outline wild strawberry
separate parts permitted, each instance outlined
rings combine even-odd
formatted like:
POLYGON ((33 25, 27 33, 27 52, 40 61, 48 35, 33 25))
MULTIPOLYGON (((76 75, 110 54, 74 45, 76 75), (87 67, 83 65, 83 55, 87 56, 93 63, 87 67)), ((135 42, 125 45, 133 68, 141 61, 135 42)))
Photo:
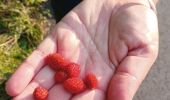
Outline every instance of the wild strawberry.
POLYGON ((98 84, 98 81, 95 75, 91 73, 87 75, 86 75, 85 79, 85 83, 88 88, 91 89, 96 88, 98 84))
POLYGON ((64 84, 63 84, 65 89, 69 92, 73 94, 79 93, 85 90, 86 88, 85 84, 84 84, 83 80, 76 78, 71 78, 67 79, 65 82, 64 80, 64 84))
POLYGON ((67 67, 66 65, 66 73, 69 75, 67 76, 71 78, 72 77, 78 77, 80 73, 80 66, 78 64, 74 63, 70 63, 67 67))
POLYGON ((56 82, 56 83, 60 83, 64 82, 67 78, 67 74, 66 73, 62 71, 58 71, 58 73, 57 71, 54 77, 54 78, 56 82))
POLYGON ((48 66, 57 71, 59 70, 63 70, 65 66, 66 66, 70 63, 64 59, 60 54, 56 53, 55 54, 51 54, 46 57, 45 59, 45 63, 48 65, 50 65, 48 66))
POLYGON ((35 100, 46 100, 48 96, 48 90, 44 89, 46 88, 41 87, 37 87, 37 89, 36 87, 33 93, 33 97, 34 95, 35 100))

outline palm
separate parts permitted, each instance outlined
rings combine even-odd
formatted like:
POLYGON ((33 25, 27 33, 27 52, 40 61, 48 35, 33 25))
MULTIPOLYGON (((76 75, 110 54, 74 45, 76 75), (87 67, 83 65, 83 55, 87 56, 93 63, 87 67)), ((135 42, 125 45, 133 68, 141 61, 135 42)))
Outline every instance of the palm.
MULTIPOLYGON (((49 38, 52 38, 53 41, 45 40, 52 43, 46 47, 40 45, 39 50, 44 50, 45 54, 56 51, 62 55, 67 59, 80 64, 81 66, 81 73, 80 77, 82 78, 89 72, 93 72, 97 77, 99 81, 99 85, 97 89, 91 91, 87 91, 77 95, 72 96, 61 87, 61 85, 55 85, 52 77, 55 73, 45 66, 36 76, 33 81, 29 83, 27 87, 16 99, 26 98, 31 100, 33 96, 26 96, 34 90, 29 88, 34 87, 38 86, 37 82, 50 90, 49 100, 56 100, 53 98, 58 98, 58 100, 67 100, 71 98, 78 100, 103 100, 107 95, 109 86, 115 70, 115 67, 120 65, 127 66, 123 63, 122 65, 123 60, 129 60, 131 56, 142 56, 147 52, 144 47, 149 46, 156 42, 157 42, 157 35, 155 38, 153 34, 143 34, 151 31, 156 30, 156 26, 150 27, 149 24, 151 23, 144 18, 147 17, 148 8, 138 5, 128 7, 128 5, 120 8, 121 9, 116 9, 117 5, 112 1, 104 1, 98 2, 95 0, 91 4, 88 0, 83 2, 74 9, 59 22, 49 38), (95 3, 97 6, 93 7, 95 3), (57 40, 57 47, 55 44, 57 40)), ((122 69, 122 71, 126 71, 126 69, 122 69)))

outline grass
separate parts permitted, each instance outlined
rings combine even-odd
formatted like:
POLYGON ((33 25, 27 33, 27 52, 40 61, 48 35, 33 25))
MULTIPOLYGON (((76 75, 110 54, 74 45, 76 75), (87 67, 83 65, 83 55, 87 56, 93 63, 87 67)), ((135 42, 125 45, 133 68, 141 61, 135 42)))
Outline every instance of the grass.
POLYGON ((0 100, 7 100, 11 98, 6 94, 6 93, 4 89, 5 83, 6 81, 10 76, 27 56, 34 50, 39 43, 43 40, 46 35, 47 31, 49 28, 50 24, 48 20, 49 16, 50 18, 51 16, 48 9, 44 7, 46 0, 0 0, 0 100))

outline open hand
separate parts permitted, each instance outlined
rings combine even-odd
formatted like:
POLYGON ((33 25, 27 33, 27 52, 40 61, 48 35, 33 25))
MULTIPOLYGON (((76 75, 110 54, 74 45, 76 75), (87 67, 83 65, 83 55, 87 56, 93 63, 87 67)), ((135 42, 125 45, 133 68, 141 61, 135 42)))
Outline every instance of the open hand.
POLYGON ((17 100, 33 100, 32 94, 35 88, 40 85, 48 89, 49 89, 49 93, 48 100, 106 100, 104 99, 113 100, 132 100, 133 97, 139 86, 145 77, 156 58, 158 53, 158 33, 157 18, 154 12, 151 10, 148 2, 144 0, 84 0, 76 7, 65 16, 56 26, 51 33, 25 61, 17 70, 12 76, 7 83, 6 88, 8 94, 15 97, 12 99, 17 100), (55 84, 53 77, 54 73, 50 68, 45 65, 43 60, 45 56, 49 54, 54 52, 58 52, 67 59, 71 61, 75 62, 81 65, 81 73, 80 77, 84 77, 86 73, 93 72, 97 77, 99 81, 99 85, 97 89, 92 90, 88 90, 82 93, 75 95, 73 95, 64 90, 61 84, 55 84))

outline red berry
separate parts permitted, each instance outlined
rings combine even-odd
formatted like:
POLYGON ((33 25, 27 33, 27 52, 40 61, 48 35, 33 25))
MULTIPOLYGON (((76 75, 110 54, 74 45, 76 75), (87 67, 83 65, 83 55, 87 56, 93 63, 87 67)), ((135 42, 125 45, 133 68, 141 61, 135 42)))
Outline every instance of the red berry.
POLYGON ((45 63, 48 65, 50 65, 48 66, 57 71, 59 70, 63 70, 65 66, 66 66, 70 63, 64 59, 60 54, 56 53, 55 54, 51 54, 46 57, 45 59, 45 63))
POLYGON ((85 84, 84 84, 83 80, 76 78, 70 78, 66 80, 63 85, 64 85, 64 88, 69 92, 74 94, 79 93, 85 90, 86 88, 85 84))
POLYGON ((48 95, 48 90, 44 89, 46 88, 41 87, 37 87, 37 89, 36 87, 33 93, 35 100, 46 100, 48 95))
POLYGON ((65 72, 62 71, 56 72, 55 77, 54 76, 56 83, 60 83, 64 82, 67 78, 67 74, 65 72))
POLYGON ((66 73, 69 75, 67 76, 71 78, 72 77, 78 77, 80 73, 80 66, 78 64, 74 63, 70 63, 67 67, 66 65, 66 73))
POLYGON ((85 79, 85 83, 88 88, 91 89, 96 88, 98 84, 98 81, 95 75, 91 73, 87 75, 86 75, 85 79))

